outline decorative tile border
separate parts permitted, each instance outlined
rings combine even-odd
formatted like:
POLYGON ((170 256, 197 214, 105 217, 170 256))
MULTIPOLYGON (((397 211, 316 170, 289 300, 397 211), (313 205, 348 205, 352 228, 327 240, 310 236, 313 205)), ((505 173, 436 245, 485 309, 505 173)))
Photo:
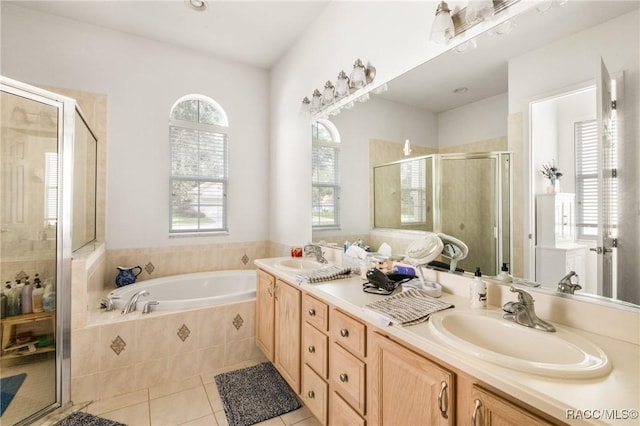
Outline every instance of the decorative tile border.
POLYGON ((152 273, 155 269, 155 267, 150 261, 145 267, 145 269, 148 274, 152 274, 152 273))
POLYGON ((239 315, 241 314, 237 314, 233 320, 233 324, 237 331, 238 330, 242 327, 242 326, 244 323, 244 319, 239 315))

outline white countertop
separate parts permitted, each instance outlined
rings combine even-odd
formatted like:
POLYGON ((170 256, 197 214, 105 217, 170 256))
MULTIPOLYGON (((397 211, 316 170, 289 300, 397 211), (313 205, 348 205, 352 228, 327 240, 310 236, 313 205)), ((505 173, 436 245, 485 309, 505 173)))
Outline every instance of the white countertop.
MULTIPOLYGON (((610 359, 613 367, 610 373, 604 377, 592 379, 557 379, 518 371, 487 362, 456 350, 434 335, 428 322, 411 326, 393 326, 383 327, 387 333, 418 348, 428 354, 491 385, 536 408, 570 424, 639 424, 638 413, 640 406, 640 346, 630 343, 558 324, 554 325, 580 335, 600 347, 610 359), (583 419, 566 418, 568 410, 578 417, 582 415, 583 419)), ((284 258, 256 259, 256 266, 357 317, 374 325, 379 326, 362 308, 367 304, 385 297, 362 292, 363 280, 359 277, 338 280, 315 284, 296 284, 295 273, 276 268, 275 263, 284 258)), ((441 299, 454 304, 456 310, 468 310, 468 299, 448 293, 445 288, 441 299)), ((487 309, 500 310, 490 305, 487 309)))

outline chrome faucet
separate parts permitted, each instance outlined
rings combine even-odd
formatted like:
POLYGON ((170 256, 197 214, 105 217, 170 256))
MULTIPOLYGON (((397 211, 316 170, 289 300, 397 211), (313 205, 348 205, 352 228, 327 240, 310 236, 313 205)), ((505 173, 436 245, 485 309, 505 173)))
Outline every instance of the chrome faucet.
POLYGON ((120 299, 120 297, 118 296, 107 296, 101 300, 100 308, 105 310, 107 311, 111 311, 113 310, 115 306, 114 301, 116 299, 120 299))
POLYGON ((304 246, 304 254, 307 255, 311 254, 315 255, 317 262, 325 264, 329 262, 324 258, 324 256, 321 246, 317 244, 308 244, 304 246))
POLYGON ((149 295, 149 292, 145 290, 140 290, 132 296, 126 304, 122 311, 122 314, 127 314, 136 310, 136 308, 137 302, 139 297, 149 295))
POLYGON ((506 312, 503 318, 521 325, 549 332, 554 332, 556 331, 553 325, 537 317, 534 308, 534 300, 530 294, 523 290, 511 286, 509 291, 518 293, 518 302, 508 302, 503 306, 503 310, 506 312))
POLYGON ((572 294, 577 290, 581 290, 583 288, 579 284, 579 275, 575 271, 571 271, 559 281, 558 286, 558 291, 563 293, 572 294))

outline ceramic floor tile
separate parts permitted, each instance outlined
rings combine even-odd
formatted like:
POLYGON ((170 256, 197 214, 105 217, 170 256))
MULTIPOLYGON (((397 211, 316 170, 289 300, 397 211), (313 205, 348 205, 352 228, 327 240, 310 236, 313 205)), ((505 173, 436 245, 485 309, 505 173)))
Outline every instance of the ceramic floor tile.
POLYGON ((134 392, 93 402, 87 407, 87 412, 91 414, 98 415, 130 406, 145 402, 146 404, 148 401, 148 389, 134 392))
POLYGON ((152 425, 160 425, 164 426, 177 425, 206 416, 212 412, 210 404, 203 386, 197 387, 185 390, 158 398, 150 400, 150 415, 152 425))
POLYGON ((286 413, 280 416, 284 423, 288 426, 293 425, 312 416, 312 415, 308 408, 303 406, 302 408, 293 411, 288 413, 286 413))
MULTIPOLYGON (((150 419, 149 406, 148 402, 141 403, 101 414, 100 417, 116 421, 127 425, 136 426, 150 426, 150 419)), ((162 423, 158 423, 159 426, 162 423)))
POLYGON ((215 426, 218 424, 215 417, 213 413, 206 416, 180 424, 180 426, 215 426))
POLYGON ((216 411, 214 414, 216 420, 219 426, 229 426, 228 421, 226 417, 226 415, 224 411, 216 411))
MULTIPOLYGON (((221 399, 216 385, 214 381, 210 383, 205 383, 204 386, 210 401, 220 400, 221 399)), ((214 407, 214 411, 218 411, 215 409, 214 407)))
POLYGON ((178 392, 188 389, 198 387, 202 385, 202 381, 199 376, 193 376, 183 380, 175 382, 170 382, 155 386, 149 388, 149 399, 155 399, 178 392))
POLYGON ((259 423, 256 423, 255 426, 285 426, 285 424, 283 420, 279 417, 274 417, 276 418, 269 419, 259 423))
POLYGON ((294 424, 293 426, 322 426, 322 425, 314 416, 307 418, 299 422, 294 424))

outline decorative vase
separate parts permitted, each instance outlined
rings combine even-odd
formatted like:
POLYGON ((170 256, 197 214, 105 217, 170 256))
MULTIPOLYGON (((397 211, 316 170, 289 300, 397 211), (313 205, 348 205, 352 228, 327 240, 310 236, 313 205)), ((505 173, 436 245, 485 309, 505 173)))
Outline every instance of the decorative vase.
POLYGON ((553 193, 559 193, 560 191, 560 183, 559 179, 556 179, 552 181, 553 191, 553 193))

